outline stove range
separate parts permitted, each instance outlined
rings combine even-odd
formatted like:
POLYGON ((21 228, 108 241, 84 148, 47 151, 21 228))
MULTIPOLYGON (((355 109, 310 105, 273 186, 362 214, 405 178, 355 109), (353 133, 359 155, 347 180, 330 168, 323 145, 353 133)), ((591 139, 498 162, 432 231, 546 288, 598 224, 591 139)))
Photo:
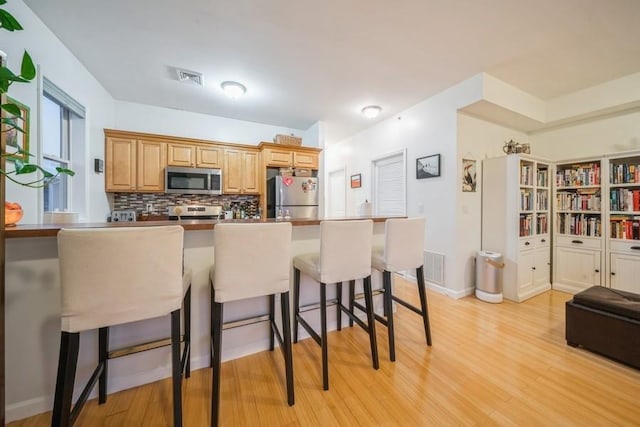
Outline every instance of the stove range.
POLYGON ((169 205, 168 210, 169 220, 188 219, 217 219, 222 212, 222 207, 220 206, 187 205, 169 205))

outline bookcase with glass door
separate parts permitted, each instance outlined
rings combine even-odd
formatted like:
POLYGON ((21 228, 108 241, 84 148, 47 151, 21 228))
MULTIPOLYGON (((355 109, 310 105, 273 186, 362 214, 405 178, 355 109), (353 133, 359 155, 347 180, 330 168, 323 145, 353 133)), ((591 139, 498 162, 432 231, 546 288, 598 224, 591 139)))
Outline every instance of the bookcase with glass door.
POLYGON ((517 154, 483 160, 483 178, 482 249, 502 253, 505 265, 503 281, 503 294, 506 299, 519 302, 550 289, 550 259, 551 249, 550 242, 551 218, 550 201, 553 167, 551 162, 539 158, 517 154))
POLYGON ((608 184, 609 207, 606 237, 606 249, 607 277, 606 284, 612 288, 636 293, 640 293, 640 229, 640 152, 629 152, 612 155, 607 158, 609 175, 608 184))
POLYGON ((604 213, 602 179, 606 172, 603 168, 603 161, 599 158, 590 158, 556 162, 555 183, 554 265, 553 288, 566 292, 575 293, 594 285, 603 285, 604 223, 603 219, 604 213))

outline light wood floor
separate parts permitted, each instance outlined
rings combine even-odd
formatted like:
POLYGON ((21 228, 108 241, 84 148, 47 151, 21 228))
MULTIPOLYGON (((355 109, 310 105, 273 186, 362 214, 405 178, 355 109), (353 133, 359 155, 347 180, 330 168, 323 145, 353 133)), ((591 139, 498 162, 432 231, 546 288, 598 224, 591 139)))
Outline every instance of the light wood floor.
MULTIPOLYGON (((581 349, 569 348, 564 341, 564 303, 571 296, 554 290, 519 304, 507 302, 496 305, 481 302, 471 297, 455 300, 433 292, 428 293, 433 335, 433 347, 426 346, 419 316, 399 306, 396 318, 397 362, 389 362, 385 327, 377 328, 381 365, 377 372, 371 368, 367 335, 358 326, 329 334, 330 391, 322 391, 319 347, 310 339, 294 345, 295 406, 287 407, 284 384, 284 370, 280 352, 265 352, 222 364, 221 424, 232 426, 299 426, 530 425, 598 425, 640 425, 640 372, 581 349)), ((76 426, 170 426, 172 404, 169 379, 110 395, 105 405, 97 406, 96 400, 88 402, 76 426)), ((184 426, 206 426, 209 422, 211 372, 208 368, 194 372, 184 383, 184 426)), ((22 427, 50 425, 50 412, 10 424, 22 427)), ((416 286, 396 278, 396 290, 417 302, 416 286)))

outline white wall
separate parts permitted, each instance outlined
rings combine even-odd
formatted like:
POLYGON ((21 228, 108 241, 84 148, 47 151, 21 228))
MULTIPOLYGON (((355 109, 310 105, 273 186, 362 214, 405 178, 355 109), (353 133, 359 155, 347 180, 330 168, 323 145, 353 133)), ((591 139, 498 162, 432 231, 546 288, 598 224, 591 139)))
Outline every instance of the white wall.
POLYGON ((457 271, 462 272, 465 292, 470 293, 475 286, 474 281, 475 272, 474 258, 477 251, 481 249, 481 235, 482 191, 492 191, 482 187, 482 160, 505 155, 502 150, 504 142, 512 140, 522 143, 529 142, 529 137, 524 133, 463 114, 458 114, 458 154, 456 191, 459 195, 457 200, 456 219, 456 239, 457 245, 455 262, 457 271), (462 192, 462 159, 476 159, 477 192, 462 192))
POLYGON ((640 149, 640 111, 635 111, 610 117, 587 121, 547 131, 536 133, 530 135, 533 153, 542 156, 555 160, 569 159, 578 157, 597 156, 607 153, 640 149))
POLYGON ((245 144, 256 145, 263 141, 271 142, 276 134, 294 134, 300 136, 304 134, 303 130, 232 119, 172 109, 128 102, 116 101, 116 114, 115 125, 117 129, 167 135, 245 144))
POLYGON ((458 193, 457 109, 476 101, 480 98, 482 90, 481 76, 476 76, 443 92, 326 149, 323 173, 345 167, 347 176, 358 173, 362 174, 362 187, 357 189, 347 188, 347 215, 357 215, 361 204, 367 199, 371 201, 372 160, 407 148, 407 216, 422 216, 426 217, 425 249, 445 254, 445 292, 453 296, 461 296, 464 291, 463 273, 458 270, 456 238, 457 234, 456 213, 458 193), (415 173, 416 158, 433 154, 441 154, 441 177, 417 180, 415 173))
MULTIPOLYGON (((104 139, 103 128, 114 127, 114 101, 110 95, 72 54, 21 0, 11 0, 5 7, 23 26, 25 30, 12 33, 0 31, 0 48, 8 54, 8 66, 15 71, 19 70, 23 51, 27 49, 40 70, 39 80, 44 75, 84 106, 87 112, 86 119, 87 124, 85 137, 87 142, 84 159, 74 159, 85 165, 95 157, 104 158, 104 139)), ((39 93, 36 81, 29 84, 14 84, 9 91, 9 95, 30 107, 31 121, 30 130, 31 134, 30 151, 35 157, 30 161, 37 162, 40 154, 38 113, 39 93)), ((108 211, 107 197, 104 191, 104 175, 94 173, 92 168, 88 168, 84 176, 78 175, 72 179, 83 180, 88 191, 85 205, 89 207, 85 214, 88 220, 104 220, 104 213, 108 211)), ((38 213, 41 208, 41 191, 26 188, 7 182, 7 200, 16 201, 23 205, 25 213, 22 223, 37 223, 40 219, 38 213)))

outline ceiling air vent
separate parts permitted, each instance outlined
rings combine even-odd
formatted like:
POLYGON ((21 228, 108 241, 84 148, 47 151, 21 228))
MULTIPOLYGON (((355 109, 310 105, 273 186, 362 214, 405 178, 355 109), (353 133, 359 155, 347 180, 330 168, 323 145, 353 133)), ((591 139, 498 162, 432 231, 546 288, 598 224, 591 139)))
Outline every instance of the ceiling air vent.
POLYGON ((178 80, 182 82, 187 83, 203 86, 203 77, 202 73, 180 69, 177 69, 178 80))

